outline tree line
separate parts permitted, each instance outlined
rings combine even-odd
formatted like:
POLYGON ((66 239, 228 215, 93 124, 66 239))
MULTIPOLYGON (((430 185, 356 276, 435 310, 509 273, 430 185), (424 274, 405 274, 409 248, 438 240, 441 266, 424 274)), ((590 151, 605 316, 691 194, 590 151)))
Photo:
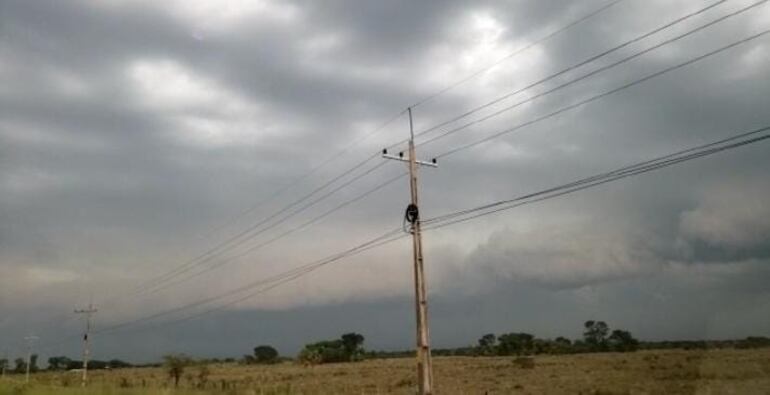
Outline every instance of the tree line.
MULTIPOLYGON (((583 338, 572 340, 562 336, 551 339, 539 338, 530 333, 520 332, 505 333, 498 335, 491 333, 481 336, 475 345, 455 348, 436 348, 431 351, 434 356, 504 356, 515 355, 519 356, 548 354, 552 355, 603 352, 631 352, 639 350, 674 349, 705 349, 728 348, 746 349, 770 347, 770 337, 752 336, 739 340, 659 341, 638 341, 629 330, 617 329, 612 330, 604 321, 589 320, 583 324, 583 338)), ((406 351, 372 351, 367 353, 367 358, 396 358, 414 356, 414 350, 406 351)))
MULTIPOLYGON (((610 328, 606 322, 590 320, 584 323, 582 338, 573 340, 563 337, 545 339, 526 332, 515 332, 499 334, 489 333, 480 337, 475 345, 457 348, 433 349, 432 354, 438 356, 525 356, 545 354, 567 354, 601 352, 633 352, 638 350, 665 349, 752 348, 770 347, 770 338, 755 336, 739 340, 707 341, 654 341, 640 342, 627 330, 610 328)), ((405 357, 414 355, 414 351, 365 351, 364 346, 365 336, 351 331, 342 335, 338 338, 306 344, 293 360, 306 365, 360 361, 365 359, 405 357)), ((134 365, 118 359, 112 359, 107 361, 89 360, 89 369, 113 369, 150 366, 154 367, 165 366, 171 378, 177 383, 185 367, 194 365, 203 366, 212 363, 273 364, 293 359, 280 356, 276 349, 269 345, 258 345, 252 352, 238 360, 232 358, 194 359, 183 354, 166 355, 163 364, 134 365)), ((82 362, 63 356, 56 356, 48 359, 48 371, 58 371, 82 369, 82 362)), ((26 373, 27 359, 17 357, 12 368, 8 359, 0 359, 0 371, 13 373, 26 373)), ((30 360, 30 373, 42 370, 38 366, 38 355, 32 354, 30 360)), ((209 374, 203 368, 199 374, 201 381, 209 374)))
MULTIPOLYGON (((39 356, 36 354, 32 354, 29 359, 29 370, 31 374, 42 370, 51 371, 61 371, 82 369, 84 363, 80 360, 74 360, 64 356, 56 356, 48 358, 48 366, 45 370, 39 367, 39 356)), ((140 365, 134 365, 119 359, 112 359, 108 361, 96 360, 89 360, 89 369, 97 370, 106 369, 118 369, 138 366, 140 365)), ((10 360, 3 358, 0 361, 0 370, 5 372, 21 374, 26 373, 27 367, 27 362, 26 358, 16 358, 13 362, 13 367, 10 360)))

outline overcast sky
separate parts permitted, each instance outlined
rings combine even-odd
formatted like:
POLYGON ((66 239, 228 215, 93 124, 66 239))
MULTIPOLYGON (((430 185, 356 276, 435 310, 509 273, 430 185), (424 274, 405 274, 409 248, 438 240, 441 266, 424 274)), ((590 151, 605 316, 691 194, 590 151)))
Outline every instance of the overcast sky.
MULTIPOLYGON (((262 247, 256 247, 403 173, 405 165, 390 161, 301 212, 192 269, 216 268, 190 279, 181 274, 155 292, 134 292, 141 286, 259 223, 368 157, 368 163, 313 197, 320 197, 385 160, 371 155, 408 137, 408 120, 403 115, 377 129, 411 104, 455 86, 414 109, 415 128, 419 132, 711 4, 720 4, 683 22, 468 117, 466 122, 489 114, 740 9, 755 1, 625 0, 515 56, 510 55, 609 3, 605 1, 183 1, 0 1, 0 349, 19 355, 25 333, 40 335, 41 355, 78 354, 78 341, 58 342, 83 326, 71 310, 95 302, 97 330, 211 297, 346 249, 400 226, 410 193, 404 177, 310 225, 262 247), (298 179, 332 156, 333 160, 305 178, 298 179)), ((432 346, 449 347, 470 344, 486 332, 529 331, 545 337, 578 337, 583 320, 600 319, 644 339, 733 338, 770 333, 770 144, 761 143, 425 234, 432 346)), ((440 159, 438 169, 420 169, 421 210, 429 217, 535 191, 770 124, 770 38, 765 36, 562 114, 440 159)), ((331 264, 218 312, 173 325, 155 325, 219 306, 205 305, 94 337, 94 357, 150 360, 173 350, 199 355, 237 356, 260 344, 272 344, 291 356, 305 343, 353 331, 364 333, 368 348, 406 349, 415 342, 410 243, 405 239, 331 264)), ((425 160, 770 28, 770 5, 760 5, 628 62, 417 149, 425 160)), ((462 123, 456 123, 417 138, 418 143, 462 123)))

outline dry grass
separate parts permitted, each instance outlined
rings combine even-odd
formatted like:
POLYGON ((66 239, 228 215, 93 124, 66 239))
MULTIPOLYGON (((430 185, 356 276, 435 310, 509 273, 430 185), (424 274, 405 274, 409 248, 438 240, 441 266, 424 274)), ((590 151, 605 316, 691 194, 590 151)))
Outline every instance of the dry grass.
MULTIPOLYGON (((752 350, 676 351, 648 351, 625 354, 592 354, 561 356, 541 356, 534 358, 534 364, 515 362, 515 358, 486 358, 443 357, 434 359, 436 394, 692 394, 770 394, 770 349, 752 350)), ((198 368, 187 368, 178 390, 172 390, 163 369, 130 369, 108 372, 93 372, 91 388, 86 393, 77 388, 78 376, 72 373, 43 373, 35 375, 33 387, 15 393, 31 395, 62 394, 114 394, 118 395, 181 394, 320 394, 413 394, 415 390, 413 359, 392 359, 306 367, 289 363, 267 366, 210 365, 208 380, 201 382, 197 376, 198 368)), ((0 387, 0 395, 16 392, 6 385, 0 387)))

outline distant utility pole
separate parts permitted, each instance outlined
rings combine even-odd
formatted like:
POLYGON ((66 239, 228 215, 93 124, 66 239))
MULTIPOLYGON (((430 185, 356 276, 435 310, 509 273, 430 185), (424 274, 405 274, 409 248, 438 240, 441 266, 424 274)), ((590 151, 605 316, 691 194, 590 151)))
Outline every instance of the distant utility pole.
POLYGON ((26 364, 25 383, 29 383, 31 363, 32 351, 34 342, 40 338, 36 336, 30 335, 24 338, 27 343, 27 357, 26 364))
POLYGON ((2 358, 4 362, 0 366, 0 379, 5 379, 6 372, 7 366, 10 362, 8 359, 8 352, 4 348, 3 353, 3 358, 2 358))
POLYGON ((420 218, 418 200, 417 165, 437 167, 435 158, 430 162, 420 161, 416 159, 414 140, 414 133, 411 106, 408 110, 409 117, 410 137, 408 147, 408 158, 404 159, 404 153, 400 152, 397 156, 388 154, 387 149, 383 150, 383 157, 408 163, 410 180, 411 202, 406 210, 405 218, 410 224, 410 233, 412 233, 414 270, 417 341, 417 362, 419 395, 431 395, 433 386, 431 356, 429 342, 429 334, 427 308, 427 294, 426 290, 422 246, 420 218))
POLYGON ((74 310, 76 314, 86 314, 86 326, 84 335, 83 340, 83 356, 82 375, 81 386, 84 387, 87 385, 87 380, 88 362, 90 353, 89 346, 89 337, 91 329, 91 323, 92 315, 98 311, 93 306, 90 302, 87 309, 74 310))

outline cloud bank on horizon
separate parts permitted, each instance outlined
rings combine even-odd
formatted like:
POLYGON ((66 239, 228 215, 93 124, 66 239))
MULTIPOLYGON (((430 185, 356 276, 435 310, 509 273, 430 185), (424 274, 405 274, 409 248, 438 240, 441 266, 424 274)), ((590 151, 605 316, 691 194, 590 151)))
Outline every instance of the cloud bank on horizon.
MULTIPOLYGON (((407 137, 408 123, 402 116, 369 138, 363 138, 406 107, 485 68, 608 2, 596 1, 289 2, 7 1, 0 2, 0 312, 0 330, 13 334, 77 329, 77 323, 51 319, 85 303, 113 298, 185 262, 283 208, 374 153, 407 137), (362 141, 272 201, 243 213, 353 142, 362 141)), ((552 334, 588 318, 608 318, 647 337, 734 337, 770 333, 770 146, 762 143, 427 234, 425 239, 432 319, 454 330, 433 334, 434 342, 449 345, 473 341, 468 336, 515 327, 552 334)), ((437 215, 534 191, 769 124, 770 39, 763 37, 618 93, 441 160, 439 169, 423 169, 420 188, 423 216, 437 215)), ((233 331, 248 331, 247 317, 261 313, 274 318, 293 311, 296 336, 315 337, 338 330, 333 324, 312 330, 319 311, 353 311, 337 325, 370 328, 375 346, 406 347, 412 336, 410 244, 401 241, 342 261, 229 308, 233 331), (389 321, 373 321, 366 306, 384 306, 389 321)), ((125 299, 98 314, 101 325, 114 324, 215 295, 345 249, 398 226, 409 194, 404 178, 298 232, 228 262, 220 268, 158 292, 125 299)), ((507 60, 414 109, 416 130, 421 131, 710 4, 704 1, 624 0, 570 29, 507 60)), ((420 148, 420 155, 429 158, 770 28, 770 5, 761 5, 649 53, 420 148)), ((754 3, 731 0, 569 73, 532 88, 473 116, 484 116, 754 3)), ((246 244, 252 246, 300 225, 404 171, 391 162, 246 244)), ((201 318, 177 346, 195 347, 217 317, 201 318)), ((299 346, 276 328, 253 332, 289 350, 299 346)), ((172 342, 172 332, 154 335, 157 344, 172 342)), ((142 344, 136 334, 126 331, 123 342, 142 344)))

